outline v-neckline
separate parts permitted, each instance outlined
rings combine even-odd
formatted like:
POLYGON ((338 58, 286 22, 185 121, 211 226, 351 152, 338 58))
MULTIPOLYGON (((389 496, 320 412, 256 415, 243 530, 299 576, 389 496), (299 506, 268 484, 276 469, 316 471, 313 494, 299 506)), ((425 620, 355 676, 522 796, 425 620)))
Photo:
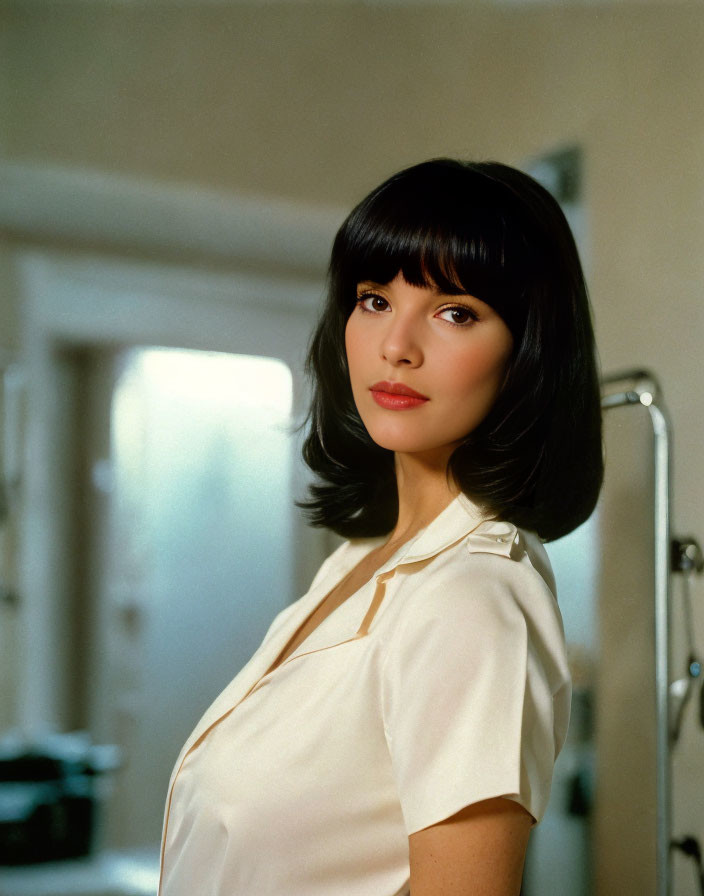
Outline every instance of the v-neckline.
MULTIPOLYGON (((414 535, 396 547, 391 553, 375 566, 368 576, 352 591, 333 605, 331 609, 298 641, 299 636, 308 624, 339 589, 344 588, 347 582, 374 551, 385 546, 383 543, 373 546, 365 553, 355 560, 353 564, 334 584, 302 620, 293 632, 263 677, 272 673, 296 656, 311 652, 304 649, 321 627, 333 616, 337 614, 361 592, 381 577, 380 571, 417 536, 414 535)), ((369 626, 373 617, 369 618, 371 606, 367 611, 357 632, 354 637, 358 637, 365 625, 369 626)), ((374 616, 380 606, 374 606, 374 616)))

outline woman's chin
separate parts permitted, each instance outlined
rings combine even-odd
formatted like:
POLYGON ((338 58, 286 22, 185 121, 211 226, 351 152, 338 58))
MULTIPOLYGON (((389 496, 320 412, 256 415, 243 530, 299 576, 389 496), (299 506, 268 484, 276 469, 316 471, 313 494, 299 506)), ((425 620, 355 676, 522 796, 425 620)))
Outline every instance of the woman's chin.
POLYGON ((458 442, 449 443, 440 440, 429 438, 428 434, 412 436, 405 434, 382 432, 370 432, 370 436, 377 445, 400 456, 407 456, 432 462, 434 466, 441 463, 445 466, 458 442))

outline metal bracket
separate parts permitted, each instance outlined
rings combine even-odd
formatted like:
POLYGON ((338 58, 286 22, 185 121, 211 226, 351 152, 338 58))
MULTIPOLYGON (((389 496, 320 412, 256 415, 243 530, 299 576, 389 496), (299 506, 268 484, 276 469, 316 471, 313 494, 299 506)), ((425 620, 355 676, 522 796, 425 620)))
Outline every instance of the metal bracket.
POLYGON ((690 574, 693 572, 700 574, 704 571, 704 554, 698 541, 694 537, 689 536, 682 538, 673 538, 671 542, 671 571, 676 572, 690 574))

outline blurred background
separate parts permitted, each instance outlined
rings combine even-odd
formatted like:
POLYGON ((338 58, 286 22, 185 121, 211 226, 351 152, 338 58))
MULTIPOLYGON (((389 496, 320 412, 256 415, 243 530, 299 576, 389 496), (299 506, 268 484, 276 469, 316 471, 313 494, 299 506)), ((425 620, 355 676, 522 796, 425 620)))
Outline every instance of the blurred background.
MULTIPOLYGON (((172 762, 195 721, 256 647, 273 614, 302 593, 333 542, 306 527, 291 503, 306 487, 295 428, 307 406, 302 360, 324 288, 326 260, 335 230, 350 207, 380 181, 405 165, 440 155, 505 161, 536 173, 562 200, 581 246, 604 373, 644 366, 656 371, 674 430, 673 523, 678 533, 701 535, 704 482, 698 467, 703 436, 704 256, 704 8, 700 0, 593 2, 442 2, 85 0, 4 1, 0 6, 0 344, 4 480, 0 551, 0 739, 7 757, 32 748, 82 766, 77 777, 99 779, 99 818, 87 860, 0 867, 0 896, 152 894, 163 802, 172 762)), ((652 432, 643 407, 607 412, 607 487, 599 512, 570 542, 553 548, 579 700, 548 817, 536 834, 526 873, 525 896, 646 896, 654 892, 653 559, 652 432)), ((673 750, 673 837, 704 837, 704 744, 698 679, 673 750)), ((690 636, 704 649, 703 583, 692 579, 690 621, 679 580, 672 589, 672 677, 686 671, 690 636)), ((694 863, 678 852, 671 867, 674 896, 699 894, 694 863)))

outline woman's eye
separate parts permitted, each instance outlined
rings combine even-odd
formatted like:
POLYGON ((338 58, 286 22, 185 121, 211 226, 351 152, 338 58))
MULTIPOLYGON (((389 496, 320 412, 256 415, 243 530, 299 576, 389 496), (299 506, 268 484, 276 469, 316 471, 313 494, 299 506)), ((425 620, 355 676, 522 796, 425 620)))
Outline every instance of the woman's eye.
POLYGON ((358 297, 357 303, 364 311, 373 312, 380 312, 385 311, 389 307, 386 299, 379 295, 375 294, 365 294, 358 297))
POLYGON ((443 309, 438 315, 441 319, 446 320, 454 324, 459 325, 467 324, 478 320, 478 316, 473 309, 463 306, 454 306, 443 309))

